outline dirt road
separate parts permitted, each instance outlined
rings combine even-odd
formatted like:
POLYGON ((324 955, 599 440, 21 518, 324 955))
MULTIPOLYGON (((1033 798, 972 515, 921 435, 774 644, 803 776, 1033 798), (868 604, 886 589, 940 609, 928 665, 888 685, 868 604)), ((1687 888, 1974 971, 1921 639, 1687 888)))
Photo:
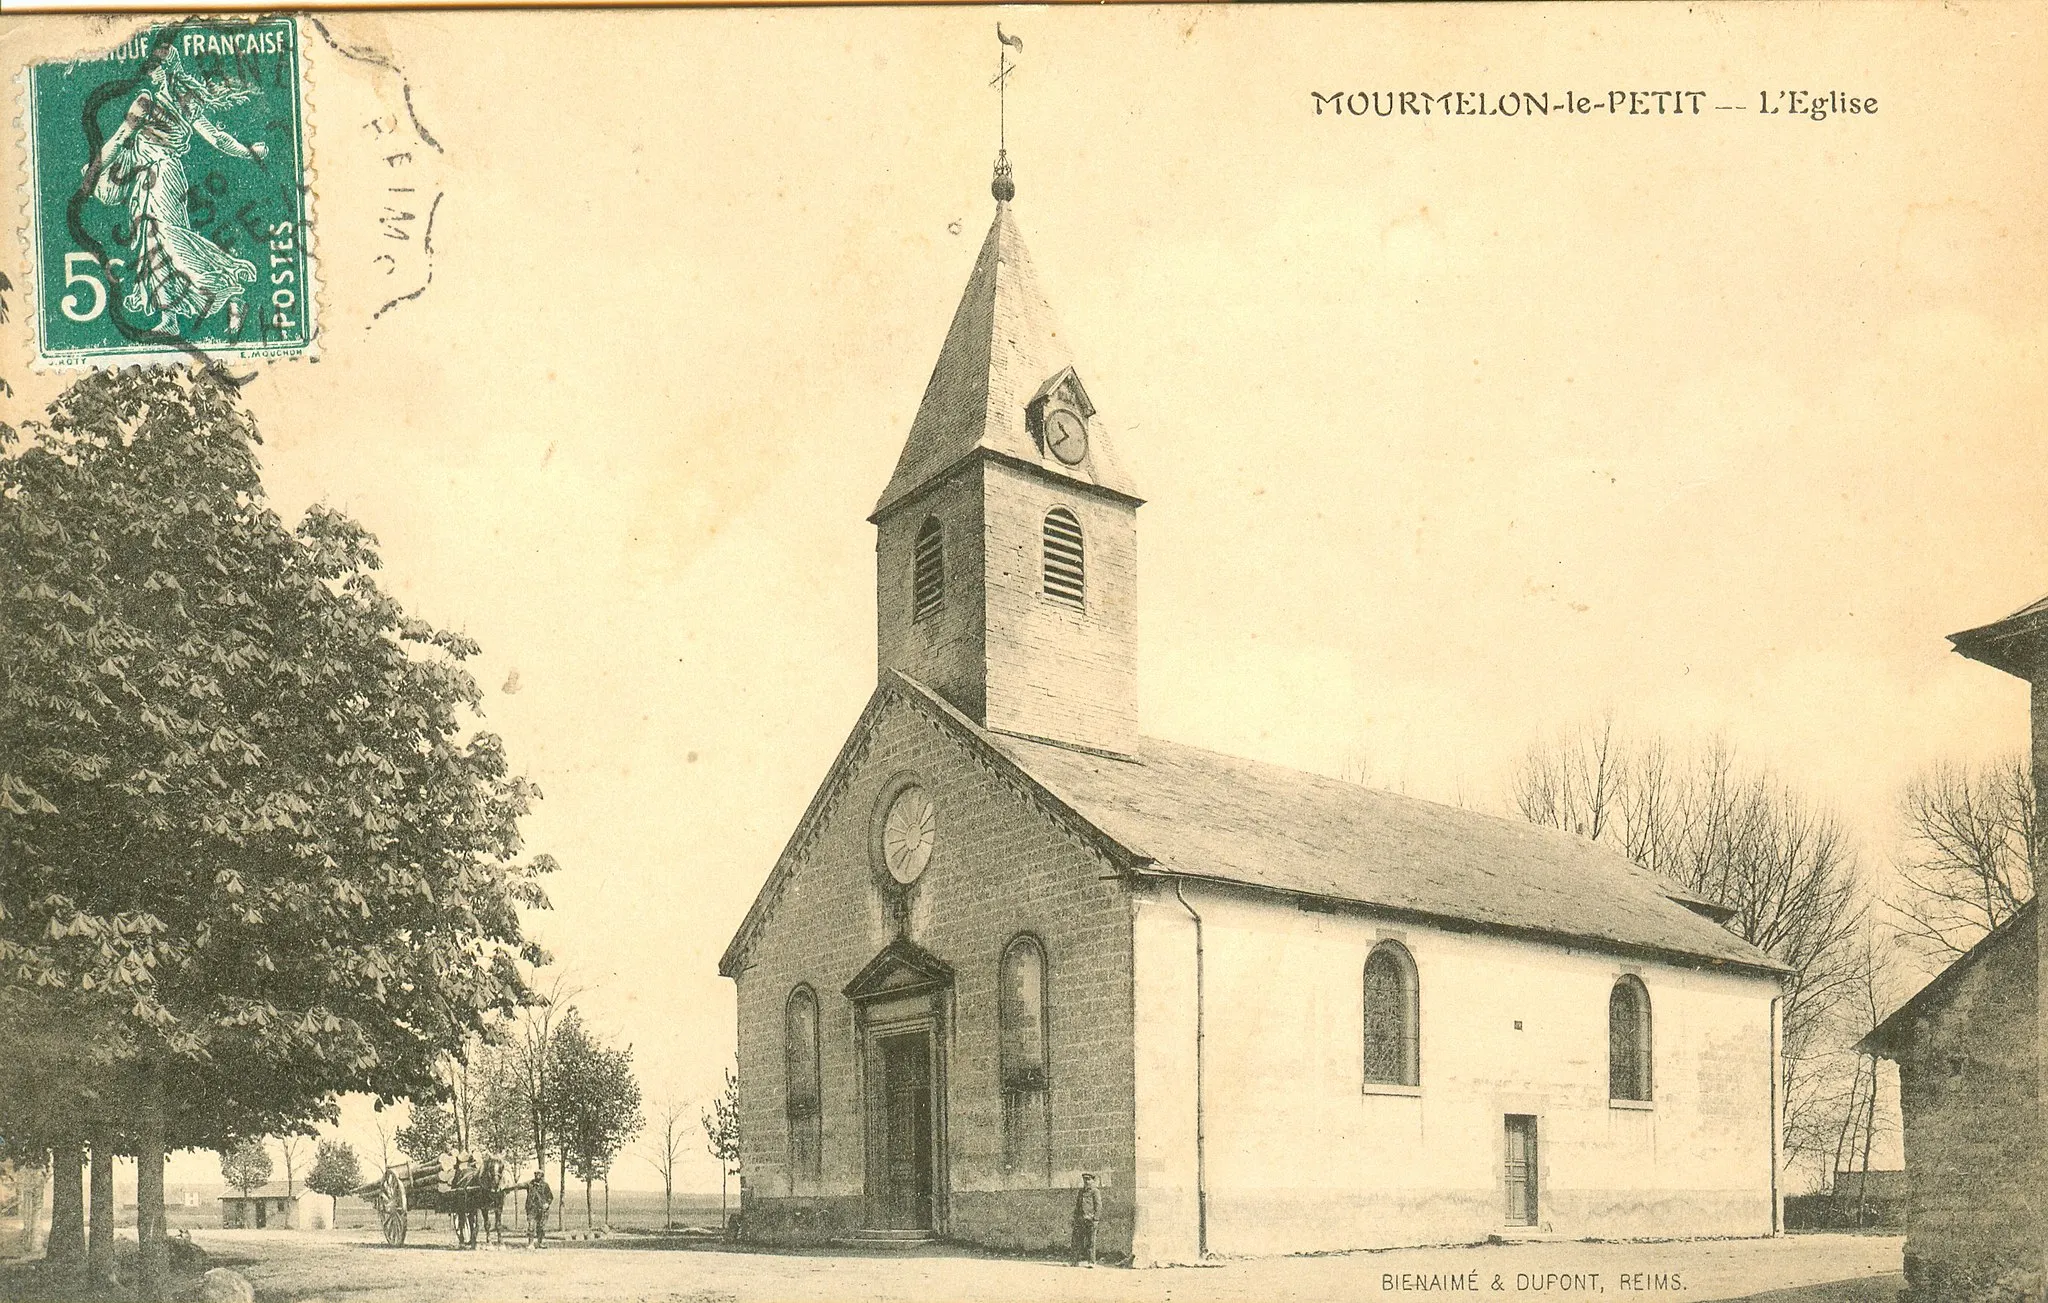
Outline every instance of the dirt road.
POLYGON ((1775 1239, 1647 1243, 1550 1242, 1229 1261, 1207 1266, 1134 1271, 995 1257, 945 1247, 903 1256, 849 1252, 783 1253, 643 1248, 633 1236, 592 1244, 552 1244, 539 1254, 515 1247, 464 1252, 432 1242, 394 1250, 357 1232, 206 1232, 194 1236, 210 1253, 245 1273, 266 1301, 345 1300, 351 1303, 476 1300, 918 1300, 1072 1300, 1076 1303, 1195 1303, 1199 1300, 1443 1300, 1478 1295, 1500 1299, 1607 1299, 1711 1300, 1841 1282, 1841 1288, 1803 1297, 1885 1297, 1883 1277, 1901 1270, 1901 1238, 1814 1234, 1775 1239))

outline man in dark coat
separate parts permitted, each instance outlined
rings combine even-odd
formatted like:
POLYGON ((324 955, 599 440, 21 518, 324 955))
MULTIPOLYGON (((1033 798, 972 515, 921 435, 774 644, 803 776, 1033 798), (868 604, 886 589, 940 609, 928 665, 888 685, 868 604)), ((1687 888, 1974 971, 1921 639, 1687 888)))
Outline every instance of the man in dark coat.
POLYGON ((535 1249, 543 1248, 546 1221, 554 1195, 541 1170, 537 1168, 526 1187, 525 1200, 529 1241, 535 1249))
POLYGON ((1096 1265, 1095 1235, 1100 1215, 1100 1197, 1095 1173, 1082 1173, 1082 1182, 1073 1211, 1073 1260, 1076 1265, 1085 1264, 1091 1268, 1096 1265))

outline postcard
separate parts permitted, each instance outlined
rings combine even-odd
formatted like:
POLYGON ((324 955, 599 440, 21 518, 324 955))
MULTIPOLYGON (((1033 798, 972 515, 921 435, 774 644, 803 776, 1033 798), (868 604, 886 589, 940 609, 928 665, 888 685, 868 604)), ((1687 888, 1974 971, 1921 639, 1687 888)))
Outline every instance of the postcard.
POLYGON ((7 244, 0 293, 0 1297, 253 1299, 2040 1299, 2043 1286, 2043 958, 2032 893, 2048 800, 2048 192, 2040 79, 2048 17, 2032 6, 1692 4, 245 10, 12 14, 0 20, 7 244))

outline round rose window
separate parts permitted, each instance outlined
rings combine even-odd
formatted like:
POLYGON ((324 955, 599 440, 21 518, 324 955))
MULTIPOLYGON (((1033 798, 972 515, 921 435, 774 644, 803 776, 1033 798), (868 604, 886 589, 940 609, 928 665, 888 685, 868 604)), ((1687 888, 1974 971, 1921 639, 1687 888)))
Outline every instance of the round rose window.
POLYGON ((934 849, 936 830, 936 810, 931 800, 919 785, 906 786, 895 798, 884 816, 882 831, 882 848, 888 872, 897 882, 907 886, 915 882, 925 870, 934 849))

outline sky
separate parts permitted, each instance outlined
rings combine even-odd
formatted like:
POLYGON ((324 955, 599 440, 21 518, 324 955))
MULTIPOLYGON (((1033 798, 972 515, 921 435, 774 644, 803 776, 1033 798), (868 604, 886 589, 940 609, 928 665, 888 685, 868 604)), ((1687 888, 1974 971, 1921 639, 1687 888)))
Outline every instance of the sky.
MULTIPOLYGON (((2048 592, 2044 366, 2043 14, 2027 7, 1793 6, 1010 9, 1000 20, 1025 42, 1006 108, 1018 223, 1105 427, 1140 489, 1140 708, 1148 734, 1503 811, 1505 775, 1534 740, 1612 709, 1629 728, 1690 738, 1714 732, 1843 814, 1875 879, 1891 858, 1898 788, 1932 761, 1989 758, 2025 745, 2025 686, 1950 653, 1945 639, 2048 592), (1699 89, 1701 115, 1318 116, 1313 92, 1608 92, 1699 89), (1876 98, 1874 115, 1756 113, 1787 89, 1876 98)), ((634 1051, 646 1093, 697 1108, 716 1091, 733 1046, 733 998, 715 963, 874 685, 872 505, 890 472, 988 221, 995 132, 993 13, 942 9, 333 15, 308 34, 321 356, 250 367, 268 491, 287 518, 320 501, 346 510, 380 538, 388 584, 414 613, 477 638, 487 724, 546 795, 526 831, 563 865, 530 928, 556 953, 591 1021, 634 1051)), ((3 70, 115 43, 135 20, 9 19, 0 24, 3 70)), ((33 415, 67 377, 33 369, 21 311, 0 332, 9 420, 33 415)), ((370 1114, 352 1100, 342 1132, 374 1154, 370 1114)), ((172 1180, 215 1180, 212 1156, 183 1155, 172 1180)), ((627 1158, 617 1184, 659 1188, 651 1164, 627 1158)), ((716 1190, 716 1166, 693 1155, 683 1186, 716 1190)))

